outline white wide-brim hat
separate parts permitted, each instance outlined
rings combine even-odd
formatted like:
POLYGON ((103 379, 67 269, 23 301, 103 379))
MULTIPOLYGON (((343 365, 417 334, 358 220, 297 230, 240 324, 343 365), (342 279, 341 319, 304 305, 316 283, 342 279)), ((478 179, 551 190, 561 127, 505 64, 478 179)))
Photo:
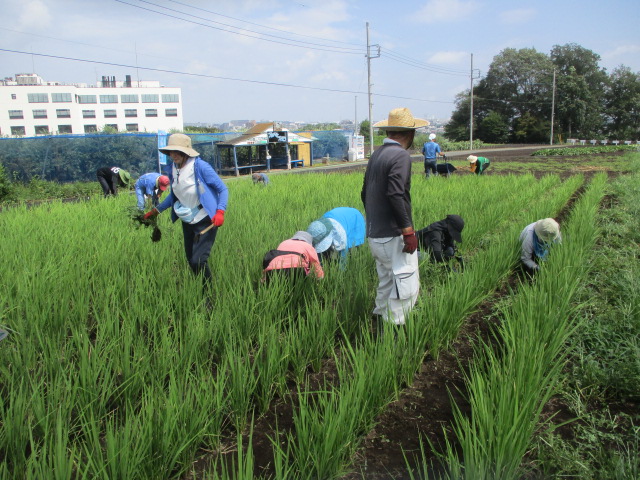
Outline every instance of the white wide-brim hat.
POLYGON ((388 119, 378 122, 373 127, 390 131, 399 131, 414 130, 429 125, 429 121, 422 119, 413 117, 411 111, 407 108, 397 108, 389 111, 388 119))
POLYGON ((559 241, 561 240, 560 228, 558 222, 551 218, 546 218, 537 221, 534 226, 534 230, 539 239, 544 242, 547 243, 559 241))
POLYGON ((178 151, 184 153, 190 157, 198 157, 199 153, 192 148, 192 143, 191 139, 188 135, 182 134, 173 134, 169 136, 167 145, 159 149, 160 152, 168 155, 172 151, 178 151))

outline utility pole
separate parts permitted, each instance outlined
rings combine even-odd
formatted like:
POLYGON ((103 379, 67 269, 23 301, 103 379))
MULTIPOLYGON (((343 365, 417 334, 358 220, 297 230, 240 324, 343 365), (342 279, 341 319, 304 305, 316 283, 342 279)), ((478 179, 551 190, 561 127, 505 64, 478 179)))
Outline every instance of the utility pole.
POLYGON ((553 145, 553 137, 554 125, 555 101, 556 79, 556 70, 554 67, 553 74, 553 78, 552 97, 552 101, 551 122, 550 145, 553 145))
MULTIPOLYGON (((473 82, 474 78, 473 59, 473 55, 471 52, 470 78, 470 150, 474 149, 473 148, 473 114, 474 110, 473 105, 473 82)), ((479 69, 478 71, 478 79, 479 77, 479 69)))
POLYGON ((354 96, 354 142, 355 140, 355 136, 357 136, 359 132, 357 120, 357 96, 354 96))
POLYGON ((373 153, 374 149, 373 130, 372 107, 371 86, 372 88, 371 79, 371 59, 380 57, 380 45, 369 45, 369 24, 370 23, 366 22, 367 49, 367 53, 368 81, 368 110, 369 126, 370 148, 370 157, 373 153), (377 47, 377 55, 373 56, 371 54, 371 47, 377 47))
POLYGON ((474 149, 473 148, 473 53, 471 53, 470 70, 470 150, 474 149))

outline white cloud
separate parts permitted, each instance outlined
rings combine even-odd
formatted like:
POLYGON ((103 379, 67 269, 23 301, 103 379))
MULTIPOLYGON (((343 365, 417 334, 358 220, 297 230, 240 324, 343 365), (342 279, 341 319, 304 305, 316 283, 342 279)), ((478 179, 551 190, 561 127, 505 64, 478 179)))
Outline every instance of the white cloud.
POLYGON ((452 51, 435 52, 428 60, 429 63, 440 64, 456 64, 469 59, 469 53, 460 51, 453 52, 452 51))
POLYGON ((474 0, 429 0, 422 8, 418 10, 414 17, 419 22, 429 24, 446 21, 450 22, 463 20, 469 17, 479 9, 479 4, 474 0))
POLYGON ((507 11, 500 13, 500 18, 503 23, 510 24, 519 24, 528 22, 532 20, 537 14, 536 10, 531 8, 524 8, 522 9, 516 9, 507 11))
POLYGON ((40 0, 32 0, 32 1, 25 3, 19 17, 19 26, 22 28, 40 28, 49 26, 51 22, 51 15, 47 6, 40 0))
POLYGON ((640 45, 623 45, 617 47, 613 50, 605 53, 602 57, 612 58, 630 55, 634 55, 640 53, 640 45))

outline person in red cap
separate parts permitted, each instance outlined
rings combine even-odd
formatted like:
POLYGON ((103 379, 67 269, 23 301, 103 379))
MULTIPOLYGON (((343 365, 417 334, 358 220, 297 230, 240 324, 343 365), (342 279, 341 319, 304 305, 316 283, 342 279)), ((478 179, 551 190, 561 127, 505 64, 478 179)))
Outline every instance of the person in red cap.
POLYGON ((150 200, 153 207, 157 206, 162 192, 166 191, 170 182, 168 176, 153 172, 142 175, 135 183, 135 191, 137 198, 137 208, 143 212, 145 208, 145 201, 150 200))

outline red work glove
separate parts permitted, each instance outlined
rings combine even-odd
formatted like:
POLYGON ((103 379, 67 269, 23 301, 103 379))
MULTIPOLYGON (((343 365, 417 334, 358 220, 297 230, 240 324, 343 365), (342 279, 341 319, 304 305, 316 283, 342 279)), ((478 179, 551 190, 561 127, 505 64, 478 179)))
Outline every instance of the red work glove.
POLYGON ((144 220, 148 220, 150 218, 159 214, 159 211, 155 208, 144 214, 143 218, 144 220))
POLYGON ((215 227, 219 227, 223 225, 224 221, 224 217, 225 211, 223 210, 218 209, 212 219, 212 222, 215 227))
POLYGON ((412 254, 417 250, 418 244, 418 240, 414 230, 411 227, 411 232, 403 233, 403 237, 404 247, 402 251, 405 253, 412 254))

